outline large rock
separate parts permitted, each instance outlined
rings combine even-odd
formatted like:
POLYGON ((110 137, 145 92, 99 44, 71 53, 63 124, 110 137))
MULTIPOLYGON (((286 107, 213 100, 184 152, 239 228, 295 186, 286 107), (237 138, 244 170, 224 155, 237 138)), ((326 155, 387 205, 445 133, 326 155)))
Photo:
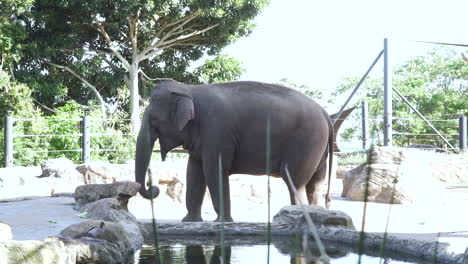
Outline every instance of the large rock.
POLYGON ((91 237, 82 237, 78 239, 74 239, 63 237, 58 238, 63 242, 66 248, 66 251, 72 260, 75 260, 70 263, 85 264, 100 264, 102 263, 111 264, 134 263, 132 256, 128 256, 126 260, 118 245, 115 243, 100 239, 96 239, 91 237))
POLYGON ((89 163, 81 164, 75 168, 83 175, 85 184, 106 184, 113 183, 119 181, 123 181, 134 180, 134 165, 128 164, 117 165, 102 161, 98 161, 89 163))
POLYGON ((138 239, 134 236, 130 236, 127 227, 128 223, 119 223, 107 221, 93 220, 75 224, 74 224, 63 230, 60 234, 61 236, 76 239, 80 239, 86 237, 109 242, 118 246, 119 251, 124 259, 130 258, 136 251, 142 247, 143 243, 143 238, 136 224, 135 225, 139 235, 138 239))
POLYGON ((77 203, 76 206, 78 208, 88 203, 96 201, 100 199, 109 198, 117 198, 122 201, 122 206, 126 209, 129 198, 137 194, 140 187, 139 183, 127 181, 117 182, 110 184, 90 184, 78 186, 75 191, 74 196, 77 203))
POLYGON ((292 230, 304 230, 308 225, 304 213, 307 213, 310 217, 312 221, 315 226, 337 226, 346 228, 355 229, 351 217, 345 213, 340 211, 334 210, 327 210, 320 206, 309 205, 305 206, 294 205, 283 207, 273 218, 273 225, 282 225, 286 226, 292 230))
MULTIPOLYGON (((88 250, 97 250, 97 254, 108 252, 112 255, 119 254, 116 259, 123 259, 123 263, 131 263, 134 253, 142 247, 144 241, 136 219, 128 210, 127 206, 129 198, 133 196, 139 191, 140 184, 132 182, 118 182, 111 184, 94 184, 79 186, 75 193, 75 198, 77 202, 81 204, 80 209, 85 217, 95 220, 88 221, 72 225, 62 231, 59 235, 77 240, 77 246, 84 239, 95 247, 88 250), (117 251, 113 246, 108 245, 118 245, 117 251), (102 241, 98 243, 95 241, 102 241)), ((120 263, 118 262, 108 262, 100 260, 92 263, 120 263)), ((79 250, 80 257, 82 257, 83 252, 79 250)))
POLYGON ((84 205, 81 209, 81 211, 85 211, 88 218, 97 219, 107 221, 120 222, 125 221, 136 222, 136 218, 115 198, 104 198, 88 204, 84 205))
POLYGON ((347 172, 343 180, 343 189, 342 196, 349 200, 360 201, 364 201, 366 187, 367 183, 367 200, 371 202, 388 203, 403 203, 429 201, 443 199, 444 187, 441 182, 435 179, 432 174, 431 167, 431 152, 413 149, 409 149, 386 147, 377 147, 371 152, 371 164, 363 164, 352 170, 347 172))
POLYGON ((0 221, 0 241, 12 240, 12 231, 10 227, 6 224, 0 221))
POLYGON ((0 263, 41 264, 54 264, 59 263, 68 264, 77 263, 72 255, 68 254, 67 250, 63 242, 55 239, 47 239, 44 241, 10 241, 0 242, 0 263))
POLYGON ((41 178, 50 185, 51 190, 51 194, 62 192, 73 192, 75 187, 86 183, 83 176, 80 172, 76 170, 76 165, 70 160, 66 158, 58 158, 56 159, 51 159, 46 161, 41 164, 42 173, 39 178, 41 178))

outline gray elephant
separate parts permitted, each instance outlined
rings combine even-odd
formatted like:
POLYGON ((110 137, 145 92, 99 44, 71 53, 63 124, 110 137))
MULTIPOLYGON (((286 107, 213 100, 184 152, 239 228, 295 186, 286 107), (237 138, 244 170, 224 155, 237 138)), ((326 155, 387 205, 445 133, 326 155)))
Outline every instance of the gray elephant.
MULTIPOLYGON (((282 177, 288 186, 291 204, 299 204, 287 179, 285 167, 287 167, 301 200, 310 204, 318 204, 320 187, 326 176, 327 158, 330 153, 329 174, 331 170, 333 147, 333 126, 327 112, 313 100, 299 92, 282 86, 257 82, 237 82, 202 85, 187 85, 173 81, 161 81, 152 93, 150 103, 144 113, 141 127, 137 141, 135 163, 135 180, 141 184, 140 194, 147 199, 156 197, 160 190, 155 186, 145 187, 145 177, 155 141, 159 138, 162 160, 166 159, 167 152, 181 145, 188 152, 186 205, 188 212, 182 221, 203 221, 201 217, 201 207, 207 186, 218 218, 214 221, 220 221, 220 213, 219 162, 222 167, 222 193, 225 221, 232 221, 230 204, 229 174, 240 174, 264 175, 266 171, 266 135, 268 119, 270 126, 270 160, 271 176, 282 177)), ((329 202, 329 190, 325 197, 329 202)))

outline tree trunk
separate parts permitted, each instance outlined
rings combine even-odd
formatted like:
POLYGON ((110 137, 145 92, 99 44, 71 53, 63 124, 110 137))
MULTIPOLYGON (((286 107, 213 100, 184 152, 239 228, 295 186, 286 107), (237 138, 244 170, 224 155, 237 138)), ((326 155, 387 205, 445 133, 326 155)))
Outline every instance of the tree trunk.
POLYGON ((134 63, 133 63, 129 72, 129 84, 128 82, 130 93, 130 106, 131 118, 130 116, 131 122, 132 130, 135 134, 136 133, 138 132, 140 127, 139 110, 139 102, 138 79, 138 65, 134 63))

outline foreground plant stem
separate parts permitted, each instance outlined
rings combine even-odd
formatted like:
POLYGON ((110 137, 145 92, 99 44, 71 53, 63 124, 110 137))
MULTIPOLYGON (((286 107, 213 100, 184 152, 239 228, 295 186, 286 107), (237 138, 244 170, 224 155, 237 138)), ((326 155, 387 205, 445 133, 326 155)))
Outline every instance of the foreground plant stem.
POLYGON ((320 258, 322 262, 327 264, 330 263, 330 258, 327 254, 324 246, 319 236, 316 228, 310 216, 307 212, 306 207, 304 203, 298 193, 297 190, 294 185, 288 169, 288 164, 285 165, 285 170, 287 178, 292 190, 293 190, 296 200, 301 206, 307 224, 309 228, 309 232, 311 233, 314 239, 317 244, 321 257, 320 258))
MULTIPOLYGON (((154 237, 155 257, 155 264, 162 264, 162 261, 161 256, 159 250, 158 235, 156 219, 155 220, 154 205, 153 199, 151 196, 150 201, 152 216, 152 225, 154 237)), ((151 189, 153 185, 152 182, 152 177, 150 173, 148 179, 149 177, 148 185, 149 185, 151 189)))
POLYGON ((222 157, 220 152, 219 154, 218 161, 219 169, 218 174, 219 172, 219 198, 220 218, 221 222, 220 229, 220 243, 221 249, 220 264, 224 264, 225 260, 225 249, 224 228, 224 206, 223 187, 223 183, 222 162, 222 157))

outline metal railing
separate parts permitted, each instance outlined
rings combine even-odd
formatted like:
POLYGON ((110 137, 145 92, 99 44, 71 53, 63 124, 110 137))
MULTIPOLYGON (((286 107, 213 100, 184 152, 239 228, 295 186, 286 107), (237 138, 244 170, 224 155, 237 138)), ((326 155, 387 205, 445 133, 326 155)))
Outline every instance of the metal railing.
MULTIPOLYGON (((28 138, 37 137, 41 138, 56 137, 75 137, 80 139, 80 144, 79 148, 63 149, 49 149, 45 150, 37 149, 31 149, 30 152, 40 153, 79 152, 81 157, 81 162, 86 163, 91 161, 91 152, 119 152, 126 151, 125 149, 111 148, 103 148, 96 146, 92 146, 92 137, 112 137, 116 136, 131 137, 135 138, 135 134, 131 133, 102 133, 102 131, 92 131, 93 126, 91 121, 131 121, 127 119, 93 119, 87 116, 77 119, 23 119, 6 116, 5 120, 4 143, 4 163, 5 167, 10 167, 14 166, 14 155, 15 151, 14 138, 28 138), (58 134, 14 134, 14 122, 27 121, 35 122, 39 121, 58 122, 71 121, 80 123, 76 126, 78 133, 58 134)), ((425 142, 434 142, 433 146, 427 146, 433 150, 437 150, 448 151, 449 147, 434 147, 440 145, 440 141, 437 137, 442 136, 447 138, 454 146, 458 145, 460 152, 467 152, 467 118, 461 115, 458 119, 436 120, 426 120, 430 122, 445 122, 450 124, 453 131, 458 124, 458 133, 412 133, 401 131, 392 131, 392 134, 397 137, 413 137, 415 143, 417 138, 424 137, 435 137, 431 141, 426 138, 425 142)), ((371 127, 377 127, 376 123, 383 123, 383 117, 369 117, 367 103, 363 102, 360 117, 362 128, 360 132, 353 135, 353 138, 362 142, 362 148, 348 148, 340 147, 342 152, 365 150, 369 148, 371 143, 378 144, 375 139, 370 139, 371 127)), ((393 117, 393 121, 401 121, 411 122, 417 118, 405 118, 393 117)), ((178 148, 171 151, 173 153, 187 153, 184 149, 178 148)), ((159 152, 159 149, 155 149, 154 152, 159 152)), ((419 148, 424 148, 424 146, 419 146, 419 148)))

